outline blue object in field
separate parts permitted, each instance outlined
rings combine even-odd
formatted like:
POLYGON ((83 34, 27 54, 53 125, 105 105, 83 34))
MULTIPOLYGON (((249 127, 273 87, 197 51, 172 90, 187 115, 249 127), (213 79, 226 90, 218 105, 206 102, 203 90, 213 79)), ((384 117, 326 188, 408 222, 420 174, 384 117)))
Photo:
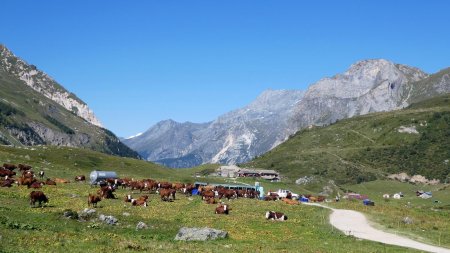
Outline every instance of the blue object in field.
POLYGON ((303 196, 300 198, 300 202, 309 202, 309 199, 303 196))
POLYGON ((118 177, 116 172, 112 171, 97 171, 95 170, 90 173, 90 178, 91 184, 95 184, 101 181, 103 181, 110 178, 117 179, 118 177))
POLYGON ((369 206, 373 206, 374 204, 374 202, 369 199, 364 199, 363 202, 364 205, 369 206))
POLYGON ((198 195, 198 189, 193 189, 192 191, 192 195, 198 195))

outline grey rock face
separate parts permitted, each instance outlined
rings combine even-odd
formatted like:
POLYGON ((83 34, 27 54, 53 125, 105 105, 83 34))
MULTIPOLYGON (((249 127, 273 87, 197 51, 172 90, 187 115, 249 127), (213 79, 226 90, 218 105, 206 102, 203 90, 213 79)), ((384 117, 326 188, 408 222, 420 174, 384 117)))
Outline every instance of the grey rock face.
POLYGON ((179 230, 179 231, 175 238, 175 240, 193 241, 200 241, 213 240, 221 238, 226 238, 228 233, 225 231, 210 228, 204 227, 206 228, 190 228, 184 227, 179 230))
POLYGON ((291 127, 295 127, 302 128, 311 125, 322 125, 332 123, 337 120, 365 114, 373 112, 388 111, 404 108, 409 105, 408 101, 413 91, 413 83, 428 78, 427 74, 418 69, 393 63, 385 60, 367 60, 361 61, 351 66, 349 70, 342 74, 329 78, 325 78, 310 86, 303 99, 298 105, 292 118, 291 127))
POLYGON ((221 116, 213 122, 198 124, 188 122, 180 123, 170 120, 160 122, 141 135, 123 142, 130 147, 139 152, 141 156, 149 160, 158 162, 171 167, 190 167, 205 163, 220 163, 233 164, 246 161, 269 150, 283 141, 297 130, 289 128, 288 121, 296 104, 302 99, 304 92, 289 90, 268 90, 261 94, 253 103, 243 108, 233 111, 221 116))
POLYGON ((46 97, 54 101, 68 110, 83 118, 90 123, 101 127, 101 124, 92 111, 87 105, 73 94, 66 90, 49 76, 43 72, 37 69, 34 65, 30 65, 21 59, 17 57, 3 45, 0 45, 0 69, 15 76, 26 83, 29 86, 46 97))

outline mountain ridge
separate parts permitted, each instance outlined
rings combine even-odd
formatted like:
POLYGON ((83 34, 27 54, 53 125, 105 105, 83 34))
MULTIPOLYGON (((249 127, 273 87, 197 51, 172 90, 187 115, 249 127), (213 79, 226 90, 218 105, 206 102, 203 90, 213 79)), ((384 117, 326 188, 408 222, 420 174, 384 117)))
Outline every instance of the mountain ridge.
MULTIPOLYGON (((184 145, 176 147, 179 152, 172 152, 167 144, 151 142, 152 147, 157 149, 161 146, 166 146, 166 151, 162 156, 156 152, 146 152, 146 142, 141 140, 139 148, 133 143, 140 138, 124 142, 149 160, 158 161, 168 166, 181 166, 182 164, 217 163, 235 164, 247 161, 270 150, 275 147, 297 131, 311 125, 325 125, 343 119, 375 112, 389 111, 404 108, 421 97, 438 95, 448 89, 448 85, 432 86, 423 84, 422 93, 418 91, 419 82, 425 80, 431 76, 416 67, 399 64, 383 59, 368 59, 359 61, 353 64, 344 72, 331 77, 323 78, 309 86, 306 91, 292 90, 266 90, 248 105, 219 116, 205 128, 197 129, 191 131, 185 127, 179 133, 182 137, 184 145), (299 97, 287 99, 289 93, 301 93, 299 97), (189 142, 194 136, 208 136, 198 140, 189 142), (194 161, 189 161, 188 157, 195 157, 194 161), (272 116, 270 112, 283 115, 272 116), (262 123, 257 121, 269 117, 262 123), (252 124, 259 125, 254 128, 252 124), (266 137, 266 141, 261 140, 266 137), (180 162, 177 158, 184 161, 180 162)), ((152 127, 152 134, 163 136, 164 134, 152 127)), ((170 136, 175 136, 176 127, 174 127, 170 136)))
POLYGON ((0 54, 0 144, 19 146, 49 145, 87 148, 109 154, 139 158, 138 154, 125 145, 110 131, 101 127, 94 114, 82 100, 70 93, 43 72, 37 70, 36 66, 27 64, 2 46, 0 54))

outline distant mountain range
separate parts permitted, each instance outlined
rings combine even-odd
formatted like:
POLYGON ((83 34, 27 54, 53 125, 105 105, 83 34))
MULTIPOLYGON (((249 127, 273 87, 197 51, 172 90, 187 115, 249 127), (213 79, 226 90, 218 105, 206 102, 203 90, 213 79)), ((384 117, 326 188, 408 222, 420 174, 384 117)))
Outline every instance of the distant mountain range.
POLYGON ((325 78, 310 86, 306 92, 298 90, 269 90, 264 92, 250 105, 223 115, 211 122, 201 124, 188 122, 180 123, 171 120, 161 121, 139 136, 124 140, 125 144, 135 150, 145 159, 163 164, 170 167, 189 167, 205 163, 212 163, 233 164, 245 162, 270 150, 280 144, 297 131, 311 125, 326 125, 342 119, 374 112, 389 111, 404 108, 413 102, 445 93, 450 91, 448 69, 430 76, 419 69, 381 59, 359 61, 354 64, 345 73, 337 75, 331 78, 325 78))
POLYGON ((101 127, 101 124, 92 111, 85 103, 74 94, 69 92, 49 76, 35 66, 27 63, 16 56, 4 46, 0 44, 0 144, 19 146, 48 145, 83 147, 111 154, 138 158, 139 155, 121 142, 113 133, 101 127))

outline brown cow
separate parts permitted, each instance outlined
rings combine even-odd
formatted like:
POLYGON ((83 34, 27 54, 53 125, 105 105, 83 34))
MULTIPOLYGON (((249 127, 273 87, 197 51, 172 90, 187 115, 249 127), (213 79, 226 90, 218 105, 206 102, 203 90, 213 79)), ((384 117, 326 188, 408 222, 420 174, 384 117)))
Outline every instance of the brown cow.
POLYGON ((207 190, 209 191, 202 191, 201 195, 203 200, 210 198, 214 198, 215 196, 215 192, 211 190, 207 190))
POLYGON ((40 207, 41 205, 42 207, 41 203, 48 203, 48 199, 42 191, 32 191, 29 196, 30 196, 30 206, 32 206, 34 207, 36 202, 38 202, 40 207))
POLYGON ((184 189, 183 190, 184 193, 189 196, 192 196, 192 192, 195 188, 196 187, 192 184, 186 184, 184 189))
POLYGON ((264 197, 264 200, 267 201, 275 201, 279 199, 275 196, 269 195, 268 195, 264 197))
POLYGON ((177 191, 183 191, 184 187, 185 189, 185 184, 181 183, 173 183, 172 186, 172 188, 176 190, 177 191))
POLYGON ((205 203, 208 204, 216 204, 217 202, 215 198, 207 198, 206 200, 205 198, 205 203))
POLYGON ((32 169, 32 167, 28 165, 22 164, 18 164, 18 167, 20 171, 27 171, 32 169))
POLYGON ((0 168, 0 177, 10 176, 9 177, 16 175, 16 171, 15 173, 14 171, 2 168, 0 168))
POLYGON ((222 189, 218 191, 218 195, 219 199, 222 199, 224 197, 228 199, 229 200, 234 198, 238 198, 237 197, 236 191, 229 189, 222 189))
POLYGON ((132 199, 131 202, 133 206, 142 206, 147 207, 148 205, 147 203, 148 199, 148 195, 144 195, 142 196, 137 199, 132 199))
POLYGON ((65 179, 59 178, 55 178, 54 182, 55 181, 57 183, 70 183, 70 181, 65 179))
POLYGON ((158 184, 158 188, 166 189, 170 189, 172 188, 172 184, 168 182, 162 182, 158 184))
POLYGON ((25 170, 27 171, 22 171, 22 177, 29 178, 34 178, 34 172, 30 170, 25 170))
POLYGON ((32 185, 35 181, 36 183, 36 179, 32 178, 28 178, 22 177, 18 179, 17 184, 20 185, 26 185, 28 189, 32 185))
POLYGON ((97 207, 97 203, 101 201, 101 197, 97 195, 93 195, 89 194, 88 197, 88 206, 89 208, 92 204, 92 207, 96 208, 97 207))
POLYGON ((132 198, 133 200, 132 195, 126 195, 124 199, 125 202, 131 202, 132 198))
POLYGON ((272 211, 267 211, 265 217, 267 218, 265 219, 271 220, 284 221, 288 219, 288 218, 284 213, 272 211))
POLYGON ((15 181, 10 179, 6 179, 2 181, 0 185, 2 187, 12 187, 12 185, 14 182, 15 181))
POLYGON ((31 185, 27 185, 27 188, 31 188, 36 189, 42 188, 43 183, 38 181, 33 182, 31 185))
POLYGON ((175 200, 175 195, 176 191, 173 189, 166 189, 162 188, 164 189, 160 189, 160 194, 161 200, 166 201, 171 201, 175 200))
POLYGON ((116 198, 114 194, 113 195, 114 189, 114 188, 110 186, 103 186, 105 187, 100 187, 102 188, 98 190, 98 195, 99 195, 103 198, 110 199, 114 199, 116 198))
POLYGON ((56 182, 48 178, 47 178, 45 182, 43 183, 46 185, 52 185, 56 186, 56 182))
POLYGON ((226 204, 222 204, 222 203, 217 206, 215 210, 215 214, 224 214, 228 215, 229 214, 229 210, 231 210, 231 208, 226 204))
POLYGON ((287 204, 292 205, 298 205, 299 203, 299 201, 287 198, 284 198, 281 200, 287 204))
POLYGON ((16 169, 18 167, 14 164, 4 163, 3 166, 3 168, 7 169, 11 171, 16 169))

